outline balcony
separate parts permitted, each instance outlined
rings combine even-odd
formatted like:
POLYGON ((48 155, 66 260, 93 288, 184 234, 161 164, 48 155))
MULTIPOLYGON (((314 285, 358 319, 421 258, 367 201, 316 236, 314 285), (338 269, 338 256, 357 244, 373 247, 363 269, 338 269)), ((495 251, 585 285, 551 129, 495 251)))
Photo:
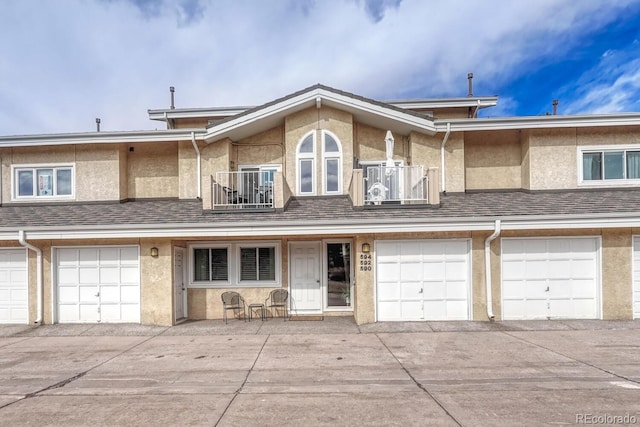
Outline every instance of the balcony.
POLYGON ((366 166, 361 169, 354 169, 351 184, 349 190, 354 206, 360 206, 420 204, 439 205, 439 180, 437 168, 429 168, 426 172, 422 166, 399 166, 389 167, 376 165, 366 166))
POLYGON ((274 198, 274 189, 275 173, 272 171, 241 171, 237 172, 217 172, 212 182, 212 209, 270 209, 275 207, 274 198))

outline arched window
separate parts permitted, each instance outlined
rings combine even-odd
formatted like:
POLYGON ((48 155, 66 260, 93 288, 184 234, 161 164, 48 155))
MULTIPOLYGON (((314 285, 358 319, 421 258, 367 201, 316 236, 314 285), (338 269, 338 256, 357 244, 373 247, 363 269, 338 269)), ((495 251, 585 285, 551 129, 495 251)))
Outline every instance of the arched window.
POLYGON ((324 184, 323 188, 325 194, 342 194, 342 157, 341 144, 336 136, 327 131, 322 131, 323 143, 323 178, 324 184))
POLYGON ((304 137, 299 144, 296 152, 297 172, 297 192, 301 195, 312 195, 316 194, 315 177, 316 149, 315 138, 315 132, 311 132, 304 137))

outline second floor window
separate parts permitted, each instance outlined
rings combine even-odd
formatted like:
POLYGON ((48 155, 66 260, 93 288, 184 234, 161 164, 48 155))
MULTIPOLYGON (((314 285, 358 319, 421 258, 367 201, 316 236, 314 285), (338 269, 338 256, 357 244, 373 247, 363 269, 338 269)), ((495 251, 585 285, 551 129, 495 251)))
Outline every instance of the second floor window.
POLYGON ((69 198, 73 196, 74 176, 74 170, 73 166, 66 165, 64 166, 38 167, 28 167, 18 166, 14 168, 14 195, 16 199, 27 198, 47 198, 60 197, 69 198))
POLYGON ((298 145, 296 153, 297 167, 297 193, 300 195, 316 195, 318 191, 322 191, 322 194, 342 194, 342 149, 341 144, 337 137, 328 131, 321 131, 322 141, 319 145, 321 150, 316 149, 316 131, 312 131, 305 136, 298 145), (319 177, 322 181, 320 185, 315 182, 319 177), (320 168, 319 174, 316 168, 320 168))
POLYGON ((582 178, 581 182, 585 184, 609 181, 640 180, 640 148, 632 149, 616 149, 588 150, 582 151, 582 178))

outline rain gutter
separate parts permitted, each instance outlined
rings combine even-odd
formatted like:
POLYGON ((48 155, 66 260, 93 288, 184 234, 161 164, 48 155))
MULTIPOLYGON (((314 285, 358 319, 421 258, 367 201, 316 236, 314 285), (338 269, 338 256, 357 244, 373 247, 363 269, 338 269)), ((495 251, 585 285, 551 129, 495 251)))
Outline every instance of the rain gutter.
POLYGON ((451 130, 451 123, 448 122, 445 135, 443 140, 441 144, 441 191, 446 194, 446 185, 445 162, 445 144, 447 143, 451 130))
POLYGON ((486 295, 487 315, 490 321, 496 320, 493 311, 492 287, 491 264, 491 255, 490 246, 491 242, 497 238, 500 234, 501 230, 501 220, 495 220, 494 232, 485 240, 485 275, 486 295))
POLYGON ((196 142, 195 132, 191 131, 191 141, 196 153, 197 169, 197 198, 202 200, 201 173, 201 153, 196 142))
POLYGON ((24 230, 20 230, 18 236, 18 240, 21 245, 26 248, 36 252, 36 258, 37 296, 37 317, 34 323, 41 324, 43 315, 43 306, 42 302, 43 286, 42 261, 42 251, 41 249, 26 242, 25 238, 25 234, 24 230))

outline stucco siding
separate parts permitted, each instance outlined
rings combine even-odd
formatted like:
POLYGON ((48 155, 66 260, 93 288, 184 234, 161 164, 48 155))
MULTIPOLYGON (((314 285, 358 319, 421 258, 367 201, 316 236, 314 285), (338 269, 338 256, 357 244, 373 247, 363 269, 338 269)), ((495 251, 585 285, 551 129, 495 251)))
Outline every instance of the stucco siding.
POLYGON ((465 186, 466 190, 490 189, 513 189, 522 187, 522 173, 521 169, 522 157, 519 131, 505 131, 503 132, 489 132, 467 133, 465 137, 464 153, 465 165, 465 186))
POLYGON ((173 141, 168 143, 151 143, 131 144, 134 150, 129 152, 128 161, 128 188, 129 198, 149 198, 178 197, 178 168, 178 143, 173 141))

